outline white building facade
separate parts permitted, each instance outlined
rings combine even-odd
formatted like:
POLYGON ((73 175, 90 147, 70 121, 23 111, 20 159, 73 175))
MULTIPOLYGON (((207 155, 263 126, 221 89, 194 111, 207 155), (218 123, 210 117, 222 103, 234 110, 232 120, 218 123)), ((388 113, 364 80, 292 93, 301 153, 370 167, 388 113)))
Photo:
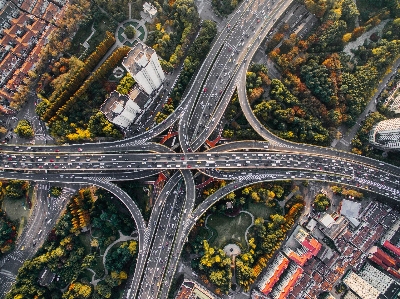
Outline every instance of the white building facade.
POLYGON ((165 79, 165 76, 158 59, 156 52, 151 48, 140 42, 138 42, 126 56, 123 61, 124 66, 132 76, 141 88, 149 95, 153 94, 153 93, 158 91, 165 79))

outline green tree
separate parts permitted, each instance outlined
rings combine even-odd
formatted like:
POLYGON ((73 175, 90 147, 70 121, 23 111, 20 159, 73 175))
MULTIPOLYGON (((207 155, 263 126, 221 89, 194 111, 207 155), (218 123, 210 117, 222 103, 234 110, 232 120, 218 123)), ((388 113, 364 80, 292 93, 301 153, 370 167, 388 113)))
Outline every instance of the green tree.
POLYGON ((5 195, 10 198, 17 199, 22 197, 26 191, 29 186, 29 183, 25 181, 19 180, 10 180, 7 185, 5 189, 5 195))
POLYGON ((50 189, 50 194, 55 197, 59 197, 62 193, 62 189, 63 191, 62 187, 60 187, 52 186, 50 189))
POLYGON ((131 73, 127 73, 120 81, 116 89, 120 94, 128 94, 131 89, 135 83, 135 81, 131 75, 129 74, 131 73))
POLYGON ((125 34, 128 39, 133 39, 135 36, 136 32, 135 28, 131 25, 130 25, 126 27, 124 31, 125 34))
POLYGON ((330 201, 328 197, 326 195, 322 194, 317 194, 315 199, 314 202, 314 207, 317 211, 321 211, 321 212, 326 210, 330 205, 330 201))

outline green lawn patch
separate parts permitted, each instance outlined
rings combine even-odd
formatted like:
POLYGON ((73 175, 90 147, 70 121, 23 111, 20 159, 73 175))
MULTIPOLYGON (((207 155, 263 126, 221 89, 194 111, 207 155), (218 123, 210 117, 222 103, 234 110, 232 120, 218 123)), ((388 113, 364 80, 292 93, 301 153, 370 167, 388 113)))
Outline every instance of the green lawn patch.
POLYGON ((96 260, 96 262, 91 269, 96 272, 95 280, 103 277, 105 273, 104 271, 103 258, 102 256, 97 256, 95 260, 96 260))
POLYGON ((88 282, 89 283, 91 282, 93 275, 93 273, 87 269, 85 269, 79 276, 79 280, 88 282))
POLYGON ((90 246, 91 237, 89 231, 87 231, 87 232, 79 234, 78 238, 79 238, 82 244, 84 245, 85 249, 85 255, 90 254, 91 250, 91 244, 90 246))
POLYGON ((131 25, 136 28, 136 26, 140 25, 136 22, 134 21, 130 21, 132 22, 128 22, 123 25, 126 27, 130 25, 131 25))
POLYGON ((143 26, 138 27, 137 30, 141 33, 139 37, 138 38, 143 41, 145 36, 145 32, 143 28, 142 27, 143 26))
POLYGON ((137 42, 135 39, 133 42, 125 41, 124 44, 126 46, 133 47, 137 42))
POLYGON ((238 216, 234 217, 230 217, 220 214, 216 214, 212 215, 208 218, 207 225, 216 231, 218 235, 216 238, 212 238, 210 245, 214 247, 221 248, 226 245, 229 240, 234 240, 242 244, 243 248, 247 246, 245 239, 245 232, 247 228, 251 225, 251 219, 250 215, 241 212, 238 216))
POLYGON ((248 205, 248 209, 247 209, 252 215, 253 213, 254 218, 259 218, 268 219, 271 214, 273 213, 272 209, 267 207, 264 203, 258 203, 250 202, 248 205))
POLYGON ((118 38, 121 43, 124 39, 125 39, 122 34, 124 33, 124 28, 122 27, 121 26, 118 30, 118 38))
POLYGON ((26 220, 29 216, 29 209, 26 205, 26 200, 24 197, 19 199, 11 199, 6 197, 3 199, 3 203, 2 205, 3 209, 7 214, 9 218, 13 221, 17 221, 16 220, 20 221, 22 217, 26 218, 26 220))

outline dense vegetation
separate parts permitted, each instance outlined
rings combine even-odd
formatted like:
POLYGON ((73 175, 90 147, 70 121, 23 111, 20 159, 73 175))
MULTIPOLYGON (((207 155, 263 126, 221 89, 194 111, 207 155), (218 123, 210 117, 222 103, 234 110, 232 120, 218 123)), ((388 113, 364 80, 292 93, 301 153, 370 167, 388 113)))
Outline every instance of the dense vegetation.
POLYGON ((356 190, 351 189, 347 189, 346 187, 339 186, 333 185, 335 186, 331 186, 331 191, 332 189, 333 193, 345 196, 351 196, 355 198, 356 199, 361 199, 364 197, 363 193, 360 192, 356 190))
MULTIPOLYGON (((211 282, 217 287, 216 293, 227 293, 231 286, 231 261, 220 248, 214 248, 209 243, 216 236, 214 232, 208 242, 205 238, 208 234, 204 228, 205 218, 211 213, 218 213, 235 216, 242 210, 246 210, 250 203, 264 203, 270 210, 270 216, 256 218, 255 224, 250 230, 248 248, 243 248, 240 243, 236 243, 241 249, 241 254, 236 257, 236 271, 237 281, 245 290, 249 288, 283 240, 288 229, 290 229, 305 204, 301 195, 296 196, 285 205, 286 214, 283 213, 276 201, 284 199, 284 194, 290 193, 291 186, 290 182, 275 182, 273 183, 261 183, 232 192, 213 206, 198 222, 189 235, 189 241, 186 245, 185 252, 191 252, 201 254, 200 258, 192 261, 192 266, 200 272, 203 281, 207 284, 211 282), (229 210, 226 204, 229 200, 233 207, 229 210)), ((225 185, 225 181, 216 181, 203 191, 203 196, 207 197, 225 185)))
POLYGON ((12 222, 7 215, 6 212, 0 209, 0 256, 9 252, 14 248, 16 237, 17 239, 17 233, 15 223, 12 222))
MULTIPOLYGON (((172 113, 179 103, 184 92, 192 77, 196 70, 197 70, 209 51, 211 43, 217 32, 216 25, 214 22, 207 20, 202 22, 201 28, 199 34, 195 40, 191 45, 189 49, 186 57, 184 61, 184 66, 179 77, 175 87, 174 88, 171 93, 171 97, 166 105, 165 104, 163 110, 156 115, 156 122, 160 123, 172 113)), ((164 66, 165 69, 165 63, 164 66)))
POLYGON ((322 212, 326 210, 330 205, 330 199, 324 194, 320 194, 322 193, 318 194, 317 194, 314 201, 313 206, 316 211, 322 212))
POLYGON ((184 57, 185 51, 189 45, 193 35, 197 30, 200 20, 198 14, 197 9, 193 0, 177 0, 175 1, 166 1, 161 4, 155 3, 160 9, 161 13, 158 14, 156 19, 150 27, 150 32, 148 36, 147 44, 152 47, 162 59, 160 62, 162 67, 166 71, 171 71, 172 69, 177 67, 184 57))
POLYGON ((19 137, 28 138, 30 138, 34 136, 34 132, 32 127, 29 121, 24 119, 23 119, 19 121, 14 131, 19 137))
POLYGON ((232 13, 239 4, 241 2, 237 0, 212 0, 211 3, 214 10, 214 11, 217 15, 226 16, 232 13))
POLYGON ((12 199, 18 199, 26 195, 29 187, 29 183, 27 181, 17 180, 10 180, 6 183, 1 184, 3 185, 4 190, 3 190, 5 197, 12 199))
POLYGON ((106 247, 119 237, 119 231, 129 236, 134 228, 132 220, 114 204, 109 193, 102 190, 96 190, 96 201, 89 189, 82 189, 71 200, 64 214, 51 232, 44 244, 33 258, 26 261, 20 269, 15 284, 5 298, 94 298, 110 298, 111 294, 126 280, 134 265, 132 261, 136 255, 137 247, 136 241, 130 241, 124 242, 110 251, 107 261, 114 260, 115 263, 106 262, 105 266, 108 274, 103 275, 101 270, 103 266, 98 254, 99 250, 104 251, 106 247), (57 276, 48 286, 41 285, 38 278, 42 275, 44 269, 48 269, 57 276), (86 268, 96 268, 100 282, 94 287, 90 284, 91 276, 88 277, 86 268), (91 234, 82 232, 84 227, 91 227, 91 234), (90 237, 92 234, 93 239, 89 244, 85 239, 90 237), (65 293, 60 291, 65 288, 65 293))
POLYGON ((230 102, 225 111, 224 117, 226 122, 226 124, 222 133, 222 138, 227 138, 233 140, 261 140, 261 138, 254 130, 249 124, 242 111, 240 105, 237 92, 235 91, 230 102))
POLYGON ((278 135, 285 139, 327 146, 337 134, 337 128, 341 125, 352 126, 371 98, 379 81, 398 57, 400 53, 400 39, 398 31, 399 4, 395 1, 371 1, 367 0, 357 1, 359 8, 351 0, 327 1, 303 0, 308 10, 319 18, 320 24, 310 35, 303 39, 290 31, 288 24, 283 24, 266 45, 268 55, 276 63, 282 75, 282 81, 272 80, 269 97, 255 102, 254 107, 257 116, 278 135), (351 51, 350 55, 343 52, 344 46, 389 17, 396 19, 387 23, 381 35, 373 34, 359 47, 351 51), (358 26, 356 20, 360 16, 358 26))

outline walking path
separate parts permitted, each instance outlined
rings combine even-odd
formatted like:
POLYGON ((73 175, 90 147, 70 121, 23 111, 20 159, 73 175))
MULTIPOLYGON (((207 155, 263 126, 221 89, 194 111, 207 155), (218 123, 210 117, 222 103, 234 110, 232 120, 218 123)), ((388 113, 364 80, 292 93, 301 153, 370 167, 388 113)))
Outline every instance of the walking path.
POLYGON ((242 211, 239 213, 245 213, 249 215, 250 215, 250 216, 252 220, 251 224, 248 226, 245 232, 245 239, 247 246, 248 244, 248 236, 249 230, 254 224, 254 215, 247 211, 242 211))
POLYGON ((93 275, 91 279, 91 282, 90 283, 94 286, 96 286, 98 283, 99 282, 103 279, 99 278, 100 279, 94 279, 96 274, 96 272, 90 268, 85 268, 88 270, 93 273, 93 275))
POLYGON ((137 237, 126 236, 124 235, 119 231, 120 237, 109 245, 106 249, 103 255, 103 262, 105 273, 106 274, 108 274, 108 271, 106 267, 105 268, 106 257, 108 252, 113 246, 119 242, 121 242, 131 240, 137 240, 137 237))

